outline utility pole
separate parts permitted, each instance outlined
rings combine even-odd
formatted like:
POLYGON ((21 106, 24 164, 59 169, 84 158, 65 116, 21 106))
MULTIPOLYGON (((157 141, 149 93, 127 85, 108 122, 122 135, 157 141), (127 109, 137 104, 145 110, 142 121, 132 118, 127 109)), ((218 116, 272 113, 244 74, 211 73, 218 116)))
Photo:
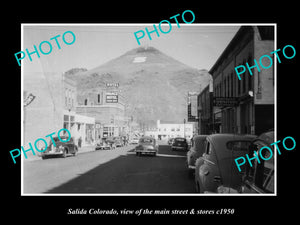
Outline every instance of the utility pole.
POLYGON ((185 127, 186 119, 183 120, 184 124, 184 139, 186 135, 185 134, 185 127))

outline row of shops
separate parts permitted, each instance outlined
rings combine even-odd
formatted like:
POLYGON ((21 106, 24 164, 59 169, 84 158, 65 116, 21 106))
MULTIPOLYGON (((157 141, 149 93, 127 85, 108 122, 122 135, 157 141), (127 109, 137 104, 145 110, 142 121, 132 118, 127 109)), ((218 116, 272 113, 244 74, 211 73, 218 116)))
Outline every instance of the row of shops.
MULTIPOLYGON (((64 128, 68 129, 75 142, 79 147, 95 145, 100 139, 110 137, 123 135, 128 132, 129 120, 125 118, 124 107, 120 102, 113 102, 108 104, 104 101, 98 101, 99 97, 95 100, 100 104, 94 104, 91 98, 82 100, 83 104, 78 103, 76 82, 68 78, 63 74, 59 73, 51 73, 39 72, 37 73, 24 73, 24 87, 23 96, 24 100, 31 96, 35 97, 28 105, 24 105, 22 117, 24 134, 23 141, 27 143, 40 137, 44 137, 45 135, 64 128)), ((100 92, 105 97, 106 93, 100 92)))

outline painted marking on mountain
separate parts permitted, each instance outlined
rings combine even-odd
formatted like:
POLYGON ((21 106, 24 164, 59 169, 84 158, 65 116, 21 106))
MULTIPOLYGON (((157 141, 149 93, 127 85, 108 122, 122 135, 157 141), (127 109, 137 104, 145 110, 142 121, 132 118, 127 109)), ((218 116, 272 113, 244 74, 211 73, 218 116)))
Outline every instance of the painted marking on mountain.
POLYGON ((135 57, 133 61, 133 63, 138 63, 145 62, 147 57, 135 57))

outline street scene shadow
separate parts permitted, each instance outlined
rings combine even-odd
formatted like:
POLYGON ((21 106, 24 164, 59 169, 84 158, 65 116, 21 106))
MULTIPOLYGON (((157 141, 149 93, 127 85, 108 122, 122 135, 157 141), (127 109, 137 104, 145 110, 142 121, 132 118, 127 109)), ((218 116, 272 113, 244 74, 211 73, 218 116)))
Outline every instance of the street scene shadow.
POLYGON ((172 152, 165 147, 162 147, 156 157, 146 155, 142 157, 137 157, 133 151, 129 151, 126 155, 122 155, 112 160, 98 166, 83 174, 77 174, 79 176, 65 183, 46 192, 51 194, 58 193, 74 194, 95 193, 109 194, 116 193, 145 193, 195 193, 193 180, 189 178, 185 162, 185 158, 186 152, 172 152))

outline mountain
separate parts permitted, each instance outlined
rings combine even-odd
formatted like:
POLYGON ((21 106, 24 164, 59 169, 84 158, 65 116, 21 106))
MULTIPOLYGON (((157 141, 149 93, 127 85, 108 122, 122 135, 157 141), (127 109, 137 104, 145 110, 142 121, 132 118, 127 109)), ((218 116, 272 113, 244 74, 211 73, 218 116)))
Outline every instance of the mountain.
POLYGON ((91 92, 96 92, 105 87, 105 83, 119 83, 119 88, 128 106, 126 112, 128 116, 133 116, 137 122, 148 124, 156 123, 157 119, 181 123, 187 116, 187 95, 188 91, 199 92, 201 87, 202 89, 206 87, 211 77, 206 70, 199 70, 190 67, 165 54, 153 47, 138 47, 106 63, 88 71, 81 71, 74 73, 70 73, 68 76, 76 80, 78 85, 77 90, 78 95, 85 95, 91 92))

